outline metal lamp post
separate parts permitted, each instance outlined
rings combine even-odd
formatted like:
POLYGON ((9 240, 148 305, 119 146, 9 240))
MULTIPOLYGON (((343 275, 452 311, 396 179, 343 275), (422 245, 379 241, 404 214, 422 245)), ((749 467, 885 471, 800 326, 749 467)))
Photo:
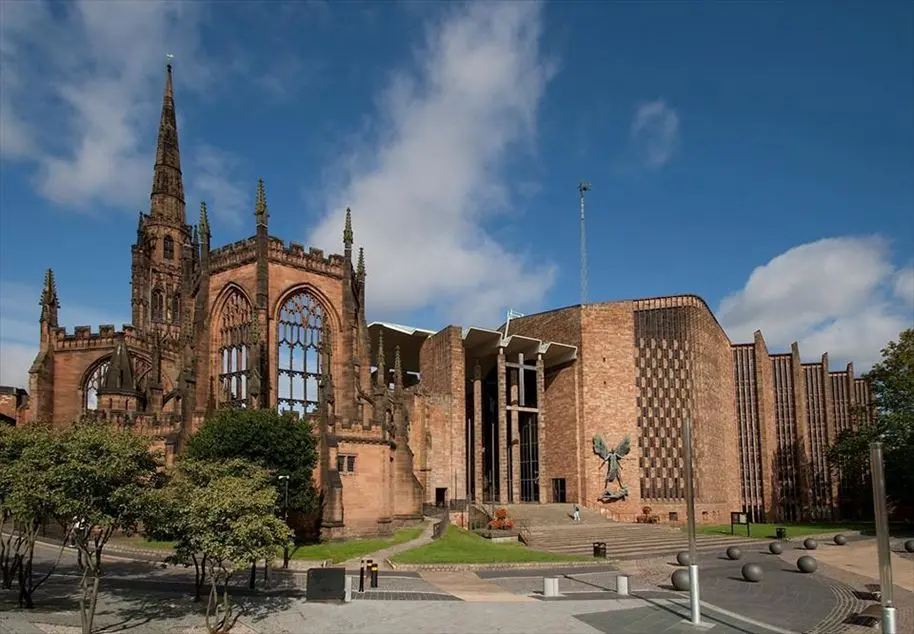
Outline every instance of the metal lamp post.
MULTIPOLYGON (((284 483, 284 503, 283 507, 284 515, 284 521, 288 527, 289 488, 289 483, 290 475, 279 475, 278 479, 284 483)), ((289 559, 289 552, 288 539, 284 545, 283 558, 283 569, 288 569, 289 559)))
POLYGON ((693 484, 692 445, 692 435, 691 420, 687 418, 684 422, 683 429, 683 441, 684 447, 687 508, 687 525, 689 545, 689 553, 690 563, 688 567, 691 623, 697 626, 701 625, 699 582, 696 548, 695 505, 693 484))
POLYGON ((883 458, 883 445, 880 441, 870 443, 871 471, 877 541, 880 584, 880 596, 882 608, 882 634, 896 634, 896 611, 893 600, 893 584, 889 538, 888 516, 886 502, 885 484, 883 458))

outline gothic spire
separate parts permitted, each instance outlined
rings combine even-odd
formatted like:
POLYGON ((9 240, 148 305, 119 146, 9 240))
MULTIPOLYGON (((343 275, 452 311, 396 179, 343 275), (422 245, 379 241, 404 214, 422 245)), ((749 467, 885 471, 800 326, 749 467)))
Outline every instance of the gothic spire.
POLYGON ((158 134, 151 200, 151 217, 157 220, 161 220, 185 226, 185 204, 183 183, 181 169, 171 63, 166 67, 166 76, 160 122, 158 134))
POLYGON ((365 275, 365 267, 364 248, 360 247, 359 252, 357 264, 356 274, 358 279, 364 279, 365 275))
POLYGON ((40 301, 41 311, 41 321, 47 321, 51 327, 56 327, 58 322, 58 318, 59 300, 57 295, 56 286, 53 270, 48 268, 45 275, 45 279, 40 301))
POLYGON ((353 241, 353 235, 351 213, 351 209, 347 207, 346 211, 343 235, 344 248, 347 252, 351 252, 353 241))
POLYGON ((385 358, 384 347, 383 329, 380 329, 378 336, 378 344, 376 365, 377 371, 377 383, 379 387, 386 387, 387 383, 387 375, 385 358))
POLYGON ((110 393, 131 394, 135 393, 136 389, 131 362, 123 338, 120 338, 113 354, 107 371, 99 388, 99 393, 110 393))
POLYGON ((255 213, 256 221, 258 226, 267 226, 268 218, 269 217, 265 191, 264 179, 260 178, 258 180, 255 204, 255 213))

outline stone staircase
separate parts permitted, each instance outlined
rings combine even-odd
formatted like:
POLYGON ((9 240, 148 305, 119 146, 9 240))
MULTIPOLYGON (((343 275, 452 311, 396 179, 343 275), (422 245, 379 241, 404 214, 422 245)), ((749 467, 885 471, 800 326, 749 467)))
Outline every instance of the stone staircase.
MULTIPOLYGON (((581 522, 571 521, 572 504, 522 505, 507 505, 509 515, 522 530, 522 535, 530 547, 551 552, 589 556, 593 554, 593 542, 606 542, 608 559, 625 560, 651 558, 661 556, 673 556, 679 551, 688 549, 688 537, 682 529, 659 524, 633 524, 616 522, 606 519, 595 510, 581 508, 581 522)), ((765 542, 744 537, 724 535, 706 535, 698 534, 696 539, 698 552, 718 551, 722 553, 729 546, 764 548, 765 542)))

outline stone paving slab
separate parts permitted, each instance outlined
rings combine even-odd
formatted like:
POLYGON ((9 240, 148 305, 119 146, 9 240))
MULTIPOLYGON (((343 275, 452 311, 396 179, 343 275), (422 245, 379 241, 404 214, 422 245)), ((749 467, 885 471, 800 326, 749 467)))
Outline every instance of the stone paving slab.
POLYGON ((515 594, 504 590, 497 585, 489 581, 483 580, 471 572, 429 572, 422 575, 424 579, 444 592, 468 602, 490 602, 507 603, 533 601, 528 596, 515 594))
POLYGON ((368 600, 395 601, 461 601, 461 599, 449 594, 425 592, 410 592, 382 591, 374 590, 370 592, 360 593, 353 593, 353 600, 363 601, 368 600))
POLYGON ((634 609, 576 615, 575 618, 606 634, 694 634, 698 632, 709 632, 713 634, 772 634, 778 630, 765 627, 761 624, 752 624, 706 608, 702 612, 702 621, 711 627, 707 629, 700 629, 686 622, 689 618, 689 609, 687 605, 666 602, 634 609))

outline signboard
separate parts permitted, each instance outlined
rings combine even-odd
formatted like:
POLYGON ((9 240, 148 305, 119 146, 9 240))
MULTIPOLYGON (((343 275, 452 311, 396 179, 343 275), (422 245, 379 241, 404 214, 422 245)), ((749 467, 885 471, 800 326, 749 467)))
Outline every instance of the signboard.
POLYGON ((731 512, 731 535, 734 534, 734 527, 737 525, 745 525, 747 532, 747 536, 750 536, 751 529, 750 528, 750 522, 748 514, 743 512, 731 512))
POLYGON ((344 567, 329 567, 327 568, 312 568, 307 571, 306 601, 344 601, 345 597, 346 571, 344 567))

